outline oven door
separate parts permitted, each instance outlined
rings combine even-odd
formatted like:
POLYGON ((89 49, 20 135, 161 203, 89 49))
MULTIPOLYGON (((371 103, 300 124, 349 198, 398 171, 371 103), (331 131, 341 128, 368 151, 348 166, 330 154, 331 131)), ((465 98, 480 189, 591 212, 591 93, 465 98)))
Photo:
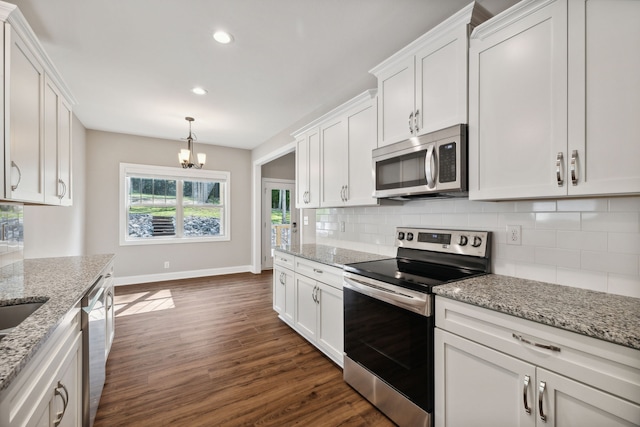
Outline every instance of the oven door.
POLYGON ((376 376, 425 411, 431 413, 433 409, 433 349, 434 317, 431 313, 432 307, 432 295, 409 290, 345 272, 344 283, 344 336, 345 352, 347 357, 376 376))

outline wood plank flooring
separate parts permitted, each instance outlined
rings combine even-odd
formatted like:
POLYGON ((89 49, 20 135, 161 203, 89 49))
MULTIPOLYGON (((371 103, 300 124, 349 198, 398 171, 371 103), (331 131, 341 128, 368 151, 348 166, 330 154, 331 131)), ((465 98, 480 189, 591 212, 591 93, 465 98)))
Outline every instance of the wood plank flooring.
POLYGON ((272 308, 271 271, 260 275, 240 274, 119 287, 116 288, 116 335, 107 365, 106 381, 94 427, 117 426, 331 426, 391 426, 395 425, 342 380, 342 370, 280 320, 272 308))

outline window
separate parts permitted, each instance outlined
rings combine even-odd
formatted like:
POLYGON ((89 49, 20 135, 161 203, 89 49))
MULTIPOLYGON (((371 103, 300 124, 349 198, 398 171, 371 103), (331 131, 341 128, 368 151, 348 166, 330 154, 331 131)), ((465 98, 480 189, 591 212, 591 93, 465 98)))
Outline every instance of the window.
POLYGON ((142 244, 179 243, 202 241, 230 241, 229 191, 230 179, 230 172, 209 171, 128 164, 121 164, 120 170, 121 192, 121 224, 120 241, 121 245, 142 244))

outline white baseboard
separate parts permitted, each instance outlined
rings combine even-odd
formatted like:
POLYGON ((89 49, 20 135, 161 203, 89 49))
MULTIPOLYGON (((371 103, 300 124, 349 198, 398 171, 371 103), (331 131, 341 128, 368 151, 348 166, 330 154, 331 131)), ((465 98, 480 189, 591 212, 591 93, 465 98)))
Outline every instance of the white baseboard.
POLYGON ((128 285, 155 282, 193 278, 200 277, 213 276, 239 273, 252 272, 252 265, 242 265, 244 266, 239 266, 219 268, 185 271, 166 273, 145 275, 141 275, 121 277, 116 276, 114 281, 116 286, 128 285))

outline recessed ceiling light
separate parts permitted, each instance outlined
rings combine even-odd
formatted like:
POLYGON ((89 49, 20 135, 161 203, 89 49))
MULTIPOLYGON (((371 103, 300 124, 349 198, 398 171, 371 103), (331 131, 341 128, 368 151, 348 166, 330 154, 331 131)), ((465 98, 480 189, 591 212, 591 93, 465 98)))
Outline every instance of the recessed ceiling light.
POLYGON ((192 90, 193 93, 199 95, 205 95, 207 92, 208 91, 200 87, 194 87, 192 90))
POLYGON ((232 42, 233 40, 233 36, 227 32, 223 31, 217 31, 213 34, 213 38, 218 42, 222 44, 227 44, 232 42))

